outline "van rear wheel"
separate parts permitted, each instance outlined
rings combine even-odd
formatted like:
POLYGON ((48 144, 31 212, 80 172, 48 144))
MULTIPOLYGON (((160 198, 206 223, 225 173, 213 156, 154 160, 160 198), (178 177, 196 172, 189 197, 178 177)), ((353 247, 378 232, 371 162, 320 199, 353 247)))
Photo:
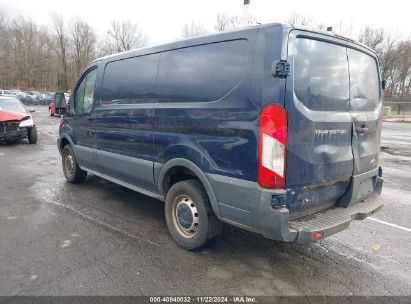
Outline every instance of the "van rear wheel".
POLYGON ((87 172, 81 169, 76 159, 72 148, 70 145, 66 145, 63 149, 62 154, 62 162, 63 170, 66 180, 71 183, 75 184, 77 183, 81 183, 85 181, 87 176, 87 172))
POLYGON ((182 247, 188 250, 192 250, 199 249, 209 241, 221 233, 222 224, 215 215, 211 207, 206 191, 200 182, 194 178, 176 183, 171 187, 166 196, 165 213, 167 225, 173 239, 182 247))

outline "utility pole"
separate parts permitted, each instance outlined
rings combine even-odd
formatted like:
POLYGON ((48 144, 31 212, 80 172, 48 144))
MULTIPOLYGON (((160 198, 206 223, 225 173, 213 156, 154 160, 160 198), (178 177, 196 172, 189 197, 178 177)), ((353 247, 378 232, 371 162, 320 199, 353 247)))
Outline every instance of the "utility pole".
POLYGON ((251 25, 252 23, 250 11, 250 1, 252 0, 244 0, 243 5, 243 11, 240 20, 240 27, 245 27, 251 25))

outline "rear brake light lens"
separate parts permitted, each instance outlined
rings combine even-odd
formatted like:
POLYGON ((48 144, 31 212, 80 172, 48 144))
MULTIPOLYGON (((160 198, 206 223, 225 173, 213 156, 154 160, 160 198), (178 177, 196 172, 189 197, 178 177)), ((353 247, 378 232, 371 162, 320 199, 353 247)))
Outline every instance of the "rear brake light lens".
POLYGON ((261 111, 260 118, 259 147, 259 157, 258 180, 260 185, 265 188, 279 189, 285 187, 286 144, 287 136, 287 113, 285 109, 277 104, 267 106, 261 111))
POLYGON ((321 231, 317 232, 313 232, 312 234, 312 238, 314 239, 318 239, 324 237, 324 231, 321 231))

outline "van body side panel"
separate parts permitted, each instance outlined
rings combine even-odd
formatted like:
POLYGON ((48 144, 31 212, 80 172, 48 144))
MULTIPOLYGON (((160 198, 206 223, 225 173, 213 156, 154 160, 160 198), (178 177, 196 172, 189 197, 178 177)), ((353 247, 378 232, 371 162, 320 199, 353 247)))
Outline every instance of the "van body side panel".
POLYGON ((260 105, 260 109, 270 104, 279 104, 284 107, 285 96, 286 79, 275 77, 275 65, 281 60, 287 60, 287 44, 290 27, 286 26, 276 26, 274 27, 262 27, 259 31, 255 46, 255 50, 253 60, 253 66, 252 70, 250 94, 251 98, 255 104, 260 105))
POLYGON ((250 31, 247 35, 243 35, 234 40, 221 41, 164 52, 161 55, 157 80, 157 90, 160 98, 159 104, 155 105, 154 140, 154 162, 164 163, 173 158, 180 157, 190 160, 205 172, 234 176, 249 180, 256 180, 256 158, 258 106, 249 99, 249 77, 256 31, 250 31))

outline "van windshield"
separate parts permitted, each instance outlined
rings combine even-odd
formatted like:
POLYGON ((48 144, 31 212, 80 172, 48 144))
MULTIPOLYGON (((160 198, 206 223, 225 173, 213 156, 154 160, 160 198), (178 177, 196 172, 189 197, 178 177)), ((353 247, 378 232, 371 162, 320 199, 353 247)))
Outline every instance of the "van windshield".
POLYGON ((298 38, 295 43, 294 70, 294 92, 299 101, 311 110, 326 111, 342 111, 346 112, 351 109, 363 111, 369 111, 375 109, 379 102, 379 79, 376 59, 364 53, 338 45, 317 40, 302 38, 298 38))

